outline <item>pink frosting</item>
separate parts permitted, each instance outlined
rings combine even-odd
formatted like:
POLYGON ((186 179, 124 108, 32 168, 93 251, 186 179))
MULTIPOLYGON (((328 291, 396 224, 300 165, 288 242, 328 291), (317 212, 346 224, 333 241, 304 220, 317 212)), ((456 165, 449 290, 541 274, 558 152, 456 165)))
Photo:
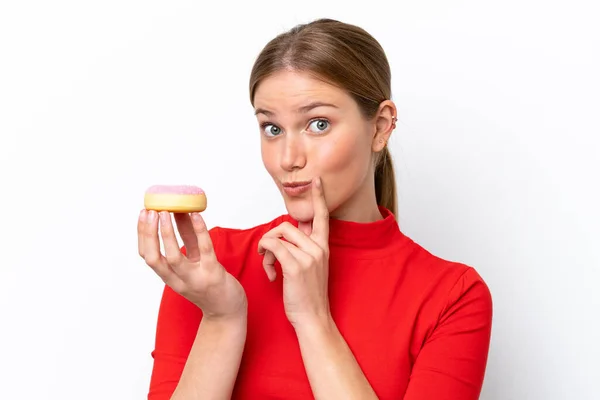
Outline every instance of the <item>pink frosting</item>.
POLYGON ((196 186, 190 185, 156 185, 149 187, 145 192, 151 194, 156 194, 160 193, 165 194, 189 194, 191 195, 204 194, 204 191, 200 188, 196 186))

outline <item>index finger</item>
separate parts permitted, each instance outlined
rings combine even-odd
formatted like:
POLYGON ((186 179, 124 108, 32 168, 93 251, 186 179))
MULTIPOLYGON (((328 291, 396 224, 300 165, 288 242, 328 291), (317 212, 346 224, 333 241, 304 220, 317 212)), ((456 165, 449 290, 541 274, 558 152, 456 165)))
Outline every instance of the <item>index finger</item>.
POLYGON ((321 178, 317 177, 314 182, 312 193, 313 208, 314 212, 312 232, 310 236, 315 241, 324 248, 328 246, 329 234, 329 213, 323 190, 321 178))
POLYGON ((200 259, 203 260, 212 259, 216 258, 211 237, 205 222, 199 212, 194 212, 191 216, 193 228, 197 238, 198 250, 200 255, 200 259))
POLYGON ((178 231, 180 235, 184 245, 187 257, 189 259, 192 261, 196 261, 200 256, 198 246, 198 242, 190 216, 188 213, 174 213, 174 217, 178 231))

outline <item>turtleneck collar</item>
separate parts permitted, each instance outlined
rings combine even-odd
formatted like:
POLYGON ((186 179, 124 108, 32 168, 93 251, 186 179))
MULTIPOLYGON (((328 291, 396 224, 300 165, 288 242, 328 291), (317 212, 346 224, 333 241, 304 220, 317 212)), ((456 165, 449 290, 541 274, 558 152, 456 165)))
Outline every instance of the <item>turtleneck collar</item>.
MULTIPOLYGON (((401 233, 396 219, 392 212, 379 205, 379 210, 383 218, 373 222, 363 223, 330 218, 329 244, 332 251, 338 248, 347 250, 352 249, 368 251, 385 251, 404 237, 401 233)), ((287 214, 285 219, 297 227, 299 223, 287 214)))

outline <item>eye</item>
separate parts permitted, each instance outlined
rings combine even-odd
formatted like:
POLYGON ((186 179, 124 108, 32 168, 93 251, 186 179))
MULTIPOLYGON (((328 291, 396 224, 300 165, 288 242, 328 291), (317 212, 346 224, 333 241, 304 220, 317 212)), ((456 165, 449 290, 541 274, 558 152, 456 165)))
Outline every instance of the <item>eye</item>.
POLYGON ((266 136, 276 136, 280 135, 282 131, 281 128, 277 127, 276 125, 270 124, 264 124, 263 123, 262 128, 266 136))
POLYGON ((312 121, 309 126, 310 130, 313 132, 317 133, 321 133, 328 129, 329 125, 329 121, 328 121, 324 119, 319 119, 312 121))

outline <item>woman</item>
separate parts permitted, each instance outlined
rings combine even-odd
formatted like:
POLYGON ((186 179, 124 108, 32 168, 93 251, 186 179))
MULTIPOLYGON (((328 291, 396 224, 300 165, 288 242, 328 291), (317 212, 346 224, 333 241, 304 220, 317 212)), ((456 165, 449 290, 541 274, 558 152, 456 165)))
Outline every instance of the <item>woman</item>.
POLYGON ((397 111, 390 94, 390 69, 384 52, 377 41, 359 27, 331 20, 319 20, 299 26, 271 41, 258 56, 250 77, 250 97, 259 125, 263 164, 282 194, 288 213, 260 226, 244 230, 216 227, 208 231, 200 214, 175 214, 175 227, 168 213, 141 212, 138 229, 140 255, 166 283, 159 313, 149 399, 421 399, 478 399, 483 382, 490 338, 492 311, 491 295, 485 283, 472 267, 435 257, 402 233, 397 224, 395 177, 386 143, 395 127, 397 111), (180 250, 174 231, 179 231, 185 246, 180 250), (161 254, 159 240, 164 240, 165 254, 161 254))

